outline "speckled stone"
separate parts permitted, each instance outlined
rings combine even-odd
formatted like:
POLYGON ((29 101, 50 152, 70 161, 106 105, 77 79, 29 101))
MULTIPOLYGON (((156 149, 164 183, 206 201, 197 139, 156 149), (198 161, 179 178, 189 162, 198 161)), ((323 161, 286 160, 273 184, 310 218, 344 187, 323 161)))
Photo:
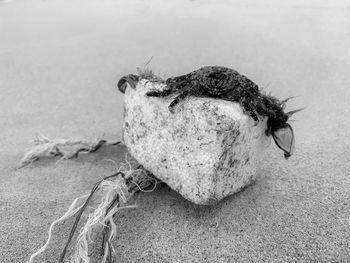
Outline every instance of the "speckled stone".
POLYGON ((265 136, 266 124, 266 119, 255 126, 254 121, 244 113, 238 103, 209 98, 201 98, 191 97, 177 106, 174 115, 167 108, 174 96, 164 98, 150 97, 144 96, 147 91, 155 89, 163 89, 165 85, 151 82, 142 79, 134 89, 129 86, 126 90, 125 95, 123 138, 124 142, 132 156, 149 171, 187 199, 197 204, 213 204, 225 197, 237 192, 254 181, 256 177, 257 166, 265 150, 270 143, 270 137, 265 136))

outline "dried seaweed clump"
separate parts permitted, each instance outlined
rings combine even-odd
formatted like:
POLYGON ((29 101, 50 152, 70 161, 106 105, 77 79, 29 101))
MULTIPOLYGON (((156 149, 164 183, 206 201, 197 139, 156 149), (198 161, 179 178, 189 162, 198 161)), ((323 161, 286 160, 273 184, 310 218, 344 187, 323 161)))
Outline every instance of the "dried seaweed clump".
POLYGON ((138 67, 137 70, 137 72, 140 78, 142 79, 146 79, 153 82, 165 83, 165 80, 159 76, 154 73, 153 70, 149 69, 142 69, 138 67))

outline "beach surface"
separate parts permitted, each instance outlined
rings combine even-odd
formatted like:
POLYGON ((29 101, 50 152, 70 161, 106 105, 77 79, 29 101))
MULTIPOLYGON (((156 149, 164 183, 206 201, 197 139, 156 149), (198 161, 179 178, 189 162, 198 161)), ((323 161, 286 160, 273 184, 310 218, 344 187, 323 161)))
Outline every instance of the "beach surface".
MULTIPOLYGON (((131 201, 139 208, 122 211, 117 219, 118 233, 114 243, 119 262, 350 262, 350 48, 350 3, 345 1, 250 1, 166 1, 154 0, 108 1, 81 0, 63 1, 14 0, 0 2, 0 263, 28 262, 30 256, 46 242, 48 228, 53 221, 63 215, 76 197, 89 193, 95 182, 116 171, 118 164, 125 161, 126 149, 122 147, 104 147, 97 153, 81 155, 77 159, 58 162, 58 158, 41 160, 21 169, 17 165, 25 152, 33 146, 32 140, 37 132, 52 138, 120 139, 122 130, 123 96, 115 87, 119 78, 144 66, 152 58, 148 66, 161 76, 166 77, 184 74, 205 65, 220 65, 234 68, 247 76, 267 91, 282 99, 291 96, 297 97, 288 103, 287 111, 306 106, 304 111, 296 114, 292 123, 296 139, 296 153, 286 162, 281 151, 272 143, 261 164, 256 182, 239 193, 225 199, 215 206, 197 206, 184 199, 176 192, 163 188, 150 193, 140 193, 131 201)), ((68 220, 55 228, 52 244, 35 262, 57 262, 73 220, 68 220)))

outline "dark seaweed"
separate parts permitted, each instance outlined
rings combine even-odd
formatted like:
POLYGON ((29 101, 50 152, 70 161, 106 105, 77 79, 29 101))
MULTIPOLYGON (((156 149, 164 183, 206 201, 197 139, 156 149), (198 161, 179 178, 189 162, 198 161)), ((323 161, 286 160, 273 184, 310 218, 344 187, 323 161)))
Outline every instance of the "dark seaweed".
MULTIPOLYGON (((245 76, 232 69, 218 66, 206 66, 187 74, 167 79, 166 82, 167 87, 162 90, 154 90, 146 93, 147 96, 160 97, 164 97, 174 93, 179 93, 172 101, 169 106, 169 110, 173 113, 175 112, 175 106, 184 99, 189 96, 204 97, 211 97, 239 103, 247 114, 257 122, 261 120, 258 116, 268 117, 266 135, 272 135, 278 147, 283 150, 286 159, 290 157, 294 148, 294 133, 291 126, 287 123, 291 115, 302 109, 289 112, 284 112, 286 102, 291 98, 281 101, 275 97, 262 91, 256 84, 245 76), (282 131, 286 134, 289 136, 282 136, 282 131)), ((142 75, 129 75, 122 77, 118 84, 119 91, 125 92, 127 82, 134 88, 138 80, 143 79, 142 75)), ((154 80, 153 76, 148 76, 149 79, 154 80)))

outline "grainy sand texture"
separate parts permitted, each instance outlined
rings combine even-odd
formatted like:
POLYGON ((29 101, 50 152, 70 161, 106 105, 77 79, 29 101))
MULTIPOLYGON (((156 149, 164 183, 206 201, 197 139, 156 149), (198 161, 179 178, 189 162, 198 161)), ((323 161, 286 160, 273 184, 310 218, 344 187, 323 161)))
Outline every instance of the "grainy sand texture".
MULTIPOLYGON (((49 225, 64 213, 75 198, 89 192, 96 180, 115 172, 115 164, 104 160, 111 159, 118 163, 124 161, 126 152, 124 147, 107 147, 94 154, 82 155, 77 159, 56 163, 57 159, 46 159, 21 169, 15 168, 25 152, 32 147, 32 140, 37 131, 49 137, 94 139, 99 136, 113 140, 121 138, 123 95, 117 91, 116 85, 118 78, 143 66, 153 56, 149 67, 164 77, 183 74, 205 65, 220 65, 234 68, 281 99, 297 95, 288 105, 287 110, 306 106, 305 110, 295 115, 293 125, 296 138, 296 153, 288 161, 284 160, 282 152, 272 143, 258 172, 256 182, 241 192, 225 199, 215 206, 197 206, 184 199, 178 194, 165 188, 149 193, 140 193, 131 201, 139 208, 122 211, 116 222, 120 227, 115 245, 119 262, 350 262, 350 65, 350 3, 345 1, 283 1, 271 0, 255 1, 166 1, 154 0, 108 1, 81 0, 65 1, 14 0, 0 1, 0 263, 27 262, 30 255, 46 242, 49 225)), ((69 220, 56 228, 51 247, 34 262, 57 262, 73 220, 69 220)))

